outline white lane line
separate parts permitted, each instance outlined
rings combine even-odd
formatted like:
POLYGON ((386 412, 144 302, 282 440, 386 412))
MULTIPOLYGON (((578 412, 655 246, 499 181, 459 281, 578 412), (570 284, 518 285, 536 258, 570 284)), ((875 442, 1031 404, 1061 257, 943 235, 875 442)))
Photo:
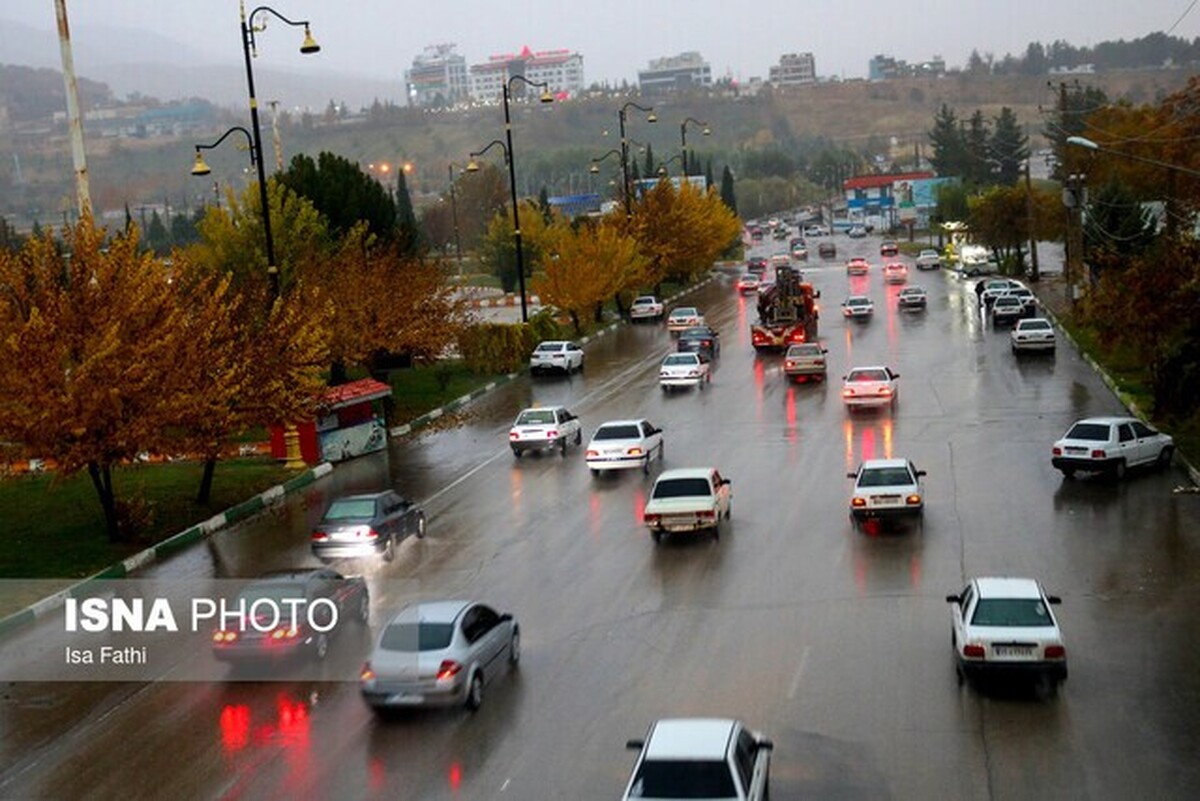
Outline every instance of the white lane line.
POLYGON ((509 785, 511 781, 511 778, 507 778, 502 785, 499 792, 503 793, 509 785))
POLYGON ((787 695, 788 700, 793 700, 798 690, 806 664, 810 649, 810 646, 805 646, 802 651, 800 659, 791 681, 787 695))
POLYGON ((494 455, 480 463, 466 472, 434 494, 425 499, 424 505, 428 506, 439 498, 465 481, 491 463, 510 452, 508 448, 497 451, 494 455))

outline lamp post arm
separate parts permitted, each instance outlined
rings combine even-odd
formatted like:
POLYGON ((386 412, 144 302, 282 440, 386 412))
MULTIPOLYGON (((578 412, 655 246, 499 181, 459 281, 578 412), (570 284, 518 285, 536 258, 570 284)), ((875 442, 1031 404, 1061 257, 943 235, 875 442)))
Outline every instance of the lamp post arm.
POLYGON ((484 155, 494 147, 499 146, 503 150, 506 163, 511 161, 510 153, 504 141, 497 139, 492 141, 482 149, 478 151, 470 152, 469 155, 471 159, 484 155))
POLYGON ((255 27, 254 18, 261 13, 272 15, 287 25, 294 27, 308 27, 312 23, 308 20, 292 20, 266 5, 257 7, 247 16, 244 12, 244 3, 242 9, 243 16, 242 20, 250 48, 254 50, 256 43, 254 33, 265 29, 265 23, 260 27, 255 27))
POLYGON ((253 139, 251 133, 245 128, 241 126, 233 126, 223 133, 220 138, 210 144, 198 145, 194 146, 197 151, 217 148, 221 144, 233 133, 240 133, 246 137, 250 150, 251 162, 254 163, 255 157, 255 153, 253 147, 253 139))

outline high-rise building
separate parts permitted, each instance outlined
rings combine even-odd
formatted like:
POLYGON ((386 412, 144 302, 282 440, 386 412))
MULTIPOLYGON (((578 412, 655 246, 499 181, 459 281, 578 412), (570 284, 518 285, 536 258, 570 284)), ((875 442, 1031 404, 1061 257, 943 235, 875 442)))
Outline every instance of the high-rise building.
POLYGON ((455 43, 428 46, 422 53, 413 59, 412 67, 405 71, 405 76, 409 105, 428 106, 452 104, 466 99, 468 94, 467 68, 465 58, 455 52, 455 43))
MULTIPOLYGON (((534 83, 547 83, 551 93, 572 95, 577 94, 584 88, 583 59, 581 54, 565 49, 533 52, 527 45, 519 53, 490 56, 487 62, 471 65, 469 69, 470 96, 478 102, 500 101, 504 86, 513 76, 520 75, 534 83)), ((513 87, 515 93, 523 92, 524 87, 519 83, 513 87)))
POLYGON ((698 52, 690 51, 671 57, 667 57, 651 60, 646 70, 639 70, 638 75, 639 86, 642 93, 648 95, 659 95, 675 91, 711 87, 712 83, 711 67, 698 52))
POLYGON ((811 52, 793 53, 781 55, 779 64, 770 66, 769 71, 769 82, 777 86, 795 85, 812 83, 816 81, 815 61, 811 52))

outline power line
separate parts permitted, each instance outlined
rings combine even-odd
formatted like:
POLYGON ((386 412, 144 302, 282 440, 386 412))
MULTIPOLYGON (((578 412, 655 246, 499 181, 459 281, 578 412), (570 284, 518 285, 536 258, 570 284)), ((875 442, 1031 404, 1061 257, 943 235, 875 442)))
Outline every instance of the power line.
POLYGON ((1192 0, 1192 1, 1175 22, 1165 33, 1168 37, 1190 13, 1200 0, 1192 0))

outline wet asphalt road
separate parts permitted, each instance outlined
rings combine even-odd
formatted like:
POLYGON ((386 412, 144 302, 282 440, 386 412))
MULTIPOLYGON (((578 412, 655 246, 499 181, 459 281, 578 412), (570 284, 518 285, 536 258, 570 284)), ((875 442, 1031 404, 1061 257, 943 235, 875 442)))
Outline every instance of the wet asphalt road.
POLYGON ((608 799, 619 797, 635 755, 622 746, 660 716, 736 716, 775 739, 771 797, 851 799, 1193 798, 1200 794, 1200 622, 1200 497, 1170 492, 1186 480, 1179 470, 1134 474, 1127 482, 1064 481, 1049 465, 1049 445, 1079 416, 1121 412, 1118 402, 1065 342, 1055 357, 1013 359, 1005 333, 981 324, 968 282, 938 272, 909 274, 931 292, 928 312, 901 315, 880 275, 877 239, 838 239, 838 262, 811 261, 805 275, 822 291, 822 332, 833 382, 795 386, 784 381, 778 356, 756 357, 748 341, 754 302, 736 296, 729 275, 690 296, 722 333, 723 347, 711 389, 663 395, 656 386, 657 363, 671 343, 662 327, 624 327, 589 344, 583 376, 512 381, 436 429, 393 444, 389 453, 350 464, 274 513, 225 533, 147 572, 160 577, 249 576, 268 569, 311 564, 307 534, 332 493, 389 486, 426 503, 430 537, 405 543, 394 564, 345 563, 372 582, 374 628, 407 599, 468 596, 516 613, 524 633, 521 668, 489 685, 482 710, 418 712, 382 722, 369 713, 352 682, 81 684, 9 684, 0 700, 0 798, 247 798, 608 799), (715 464, 733 480, 733 519, 719 540, 652 545, 638 518, 652 481, 637 471, 593 481, 579 452, 514 460, 506 445, 506 429, 520 407, 565 402, 584 420, 585 437, 605 419, 644 416, 666 430, 666 467, 715 464), (1072 674, 1055 700, 1001 688, 985 692, 955 685, 945 598, 972 575, 1034 576, 1058 596, 1072 674), (847 473, 864 457, 907 456, 926 472, 926 517, 920 529, 873 534, 852 531, 846 513, 847 473), (851 365, 887 363, 901 374, 897 409, 849 416, 840 403, 837 378, 851 365), (851 288, 875 298, 877 315, 867 324, 843 324, 836 305, 851 288), (874 263, 869 278, 848 279, 841 260, 862 253, 874 263))

